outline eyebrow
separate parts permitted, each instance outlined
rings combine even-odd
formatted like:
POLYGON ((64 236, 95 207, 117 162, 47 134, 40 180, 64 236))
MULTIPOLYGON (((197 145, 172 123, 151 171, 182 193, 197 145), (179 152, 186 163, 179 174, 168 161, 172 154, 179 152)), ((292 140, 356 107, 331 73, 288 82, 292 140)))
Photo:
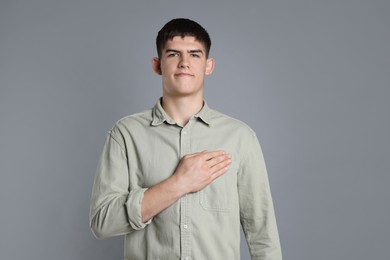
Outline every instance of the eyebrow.
POLYGON ((203 55, 203 51, 201 49, 197 49, 195 50, 189 50, 188 53, 202 53, 203 55))
MULTIPOLYGON (((186 52, 191 53, 199 53, 203 54, 203 51, 200 49, 197 49, 193 50, 189 50, 186 52)), ((181 53, 181 51, 173 49, 168 49, 164 52, 166 53, 171 52, 177 53, 181 53)))

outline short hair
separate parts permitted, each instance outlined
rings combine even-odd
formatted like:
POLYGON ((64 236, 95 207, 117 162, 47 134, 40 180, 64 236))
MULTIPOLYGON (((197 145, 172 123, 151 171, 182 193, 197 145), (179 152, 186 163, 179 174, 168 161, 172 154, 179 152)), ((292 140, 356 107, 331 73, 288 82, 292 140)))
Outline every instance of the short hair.
POLYGON ((167 41, 172 39, 177 36, 184 38, 186 36, 191 36, 193 37, 204 46, 207 59, 209 54, 211 46, 211 41, 210 37, 208 33, 201 25, 196 22, 186 18, 175 18, 170 21, 164 25, 158 33, 156 40, 156 45, 158 57, 161 58, 162 52, 164 48, 167 41))

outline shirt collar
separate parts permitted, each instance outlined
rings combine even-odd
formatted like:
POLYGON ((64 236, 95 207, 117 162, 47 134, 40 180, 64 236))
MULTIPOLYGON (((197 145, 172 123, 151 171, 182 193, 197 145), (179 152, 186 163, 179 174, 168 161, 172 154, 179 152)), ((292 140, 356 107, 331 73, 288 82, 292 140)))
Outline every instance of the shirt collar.
MULTIPOLYGON (((152 120, 151 125, 153 126, 157 126, 163 123, 163 122, 167 122, 169 124, 176 124, 174 120, 169 117, 164 110, 161 104, 161 99, 163 98, 160 98, 156 103, 153 109, 152 110, 152 120)), ((211 117, 211 111, 212 111, 208 106, 206 102, 204 100, 202 109, 195 115, 194 114, 194 118, 198 118, 207 125, 210 125, 211 117)))

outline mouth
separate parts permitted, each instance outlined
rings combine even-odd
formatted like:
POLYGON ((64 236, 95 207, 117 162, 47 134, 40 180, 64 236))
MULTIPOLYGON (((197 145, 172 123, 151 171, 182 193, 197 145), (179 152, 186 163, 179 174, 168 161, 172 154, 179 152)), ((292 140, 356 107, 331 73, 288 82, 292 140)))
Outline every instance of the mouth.
POLYGON ((176 72, 175 77, 193 77, 193 75, 189 73, 177 73, 176 72))

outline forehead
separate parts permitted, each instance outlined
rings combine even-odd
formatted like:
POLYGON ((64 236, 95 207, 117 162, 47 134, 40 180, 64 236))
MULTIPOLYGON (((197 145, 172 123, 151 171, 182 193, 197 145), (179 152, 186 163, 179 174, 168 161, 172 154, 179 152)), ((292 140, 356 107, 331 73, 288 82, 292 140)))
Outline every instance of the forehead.
POLYGON ((191 36, 187 36, 183 37, 179 36, 176 36, 172 39, 167 41, 165 45, 164 50, 168 49, 183 50, 181 49, 187 50, 191 49, 191 50, 195 49, 199 49, 203 51, 204 52, 205 51, 205 47, 204 46, 201 42, 197 41, 195 37, 191 36))

